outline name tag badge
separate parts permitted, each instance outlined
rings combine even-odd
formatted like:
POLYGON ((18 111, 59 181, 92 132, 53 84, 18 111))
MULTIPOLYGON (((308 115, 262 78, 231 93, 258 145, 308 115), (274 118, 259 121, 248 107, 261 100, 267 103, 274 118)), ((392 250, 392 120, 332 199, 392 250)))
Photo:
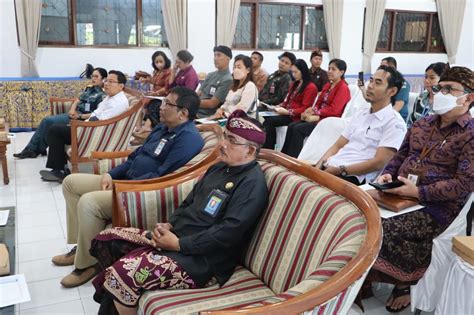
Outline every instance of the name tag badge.
POLYGON ((275 85, 276 84, 272 83, 269 88, 269 92, 270 94, 274 94, 275 92, 275 85))
POLYGON ((85 110, 86 112, 90 112, 90 103, 85 103, 85 110))
POLYGON ((221 207, 225 200, 228 196, 226 193, 218 189, 214 189, 210 194, 208 200, 208 201, 204 209, 204 212, 212 216, 212 217, 216 217, 221 207))
POLYGON ((154 152, 156 156, 157 155, 160 155, 163 149, 167 142, 167 140, 165 139, 161 139, 154 152))
POLYGON ((409 175, 408 173, 407 179, 411 181, 413 184, 417 185, 419 177, 418 175, 410 173, 409 175))
POLYGON ((214 95, 216 91, 216 87, 212 86, 211 86, 209 94, 213 96, 214 95))

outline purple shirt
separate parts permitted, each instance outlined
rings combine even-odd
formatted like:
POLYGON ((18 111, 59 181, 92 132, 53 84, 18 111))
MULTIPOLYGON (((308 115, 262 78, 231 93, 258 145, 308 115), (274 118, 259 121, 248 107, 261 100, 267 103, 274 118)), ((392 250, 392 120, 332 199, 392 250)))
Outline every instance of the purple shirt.
POLYGON ((447 227, 457 216, 467 200, 468 196, 474 189, 474 118, 467 112, 450 125, 440 129, 440 119, 438 115, 432 115, 416 121, 408 131, 400 148, 383 172, 383 174, 391 174, 393 179, 397 176, 407 177, 409 173, 418 172, 419 199, 421 204, 426 206, 423 210, 434 217, 441 225, 447 227), (427 148, 434 148, 419 162, 415 172, 412 171, 426 143, 427 148))
POLYGON ((197 74, 192 65, 185 69, 186 70, 181 70, 177 73, 173 82, 170 86, 170 88, 177 86, 183 86, 188 88, 194 91, 198 85, 199 83, 199 79, 197 74))

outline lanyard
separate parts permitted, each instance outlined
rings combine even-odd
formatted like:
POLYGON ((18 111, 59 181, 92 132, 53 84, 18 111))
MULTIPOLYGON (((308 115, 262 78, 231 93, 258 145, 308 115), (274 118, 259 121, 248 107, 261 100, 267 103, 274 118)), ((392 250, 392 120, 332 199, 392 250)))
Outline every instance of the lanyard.
MULTIPOLYGON (((425 143, 424 148, 423 146, 422 151, 417 161, 417 164, 421 163, 422 160, 436 147, 438 143, 436 143, 430 147, 428 149, 428 144, 431 140, 433 134, 436 128, 436 126, 433 126, 429 137, 425 143)), ((447 133, 440 142, 441 142, 440 148, 445 142, 446 144, 446 138, 456 129, 453 129, 447 133)))

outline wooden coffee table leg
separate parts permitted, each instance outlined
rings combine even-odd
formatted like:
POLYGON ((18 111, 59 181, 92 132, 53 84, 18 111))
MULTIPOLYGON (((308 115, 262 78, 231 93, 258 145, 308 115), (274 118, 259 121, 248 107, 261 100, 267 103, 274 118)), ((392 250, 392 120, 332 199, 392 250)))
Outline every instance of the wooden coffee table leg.
POLYGON ((0 145, 0 160, 2 164, 3 178, 4 184, 9 184, 9 180, 7 164, 6 151, 6 145, 0 145))

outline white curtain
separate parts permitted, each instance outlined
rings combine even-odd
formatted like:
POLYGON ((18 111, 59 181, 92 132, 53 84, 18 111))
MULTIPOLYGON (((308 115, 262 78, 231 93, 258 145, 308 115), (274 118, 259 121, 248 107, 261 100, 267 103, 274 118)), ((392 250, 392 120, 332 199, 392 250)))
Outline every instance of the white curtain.
POLYGON ((182 50, 187 49, 187 0, 161 0, 163 14, 165 27, 170 49, 172 54, 173 61, 178 51, 182 50))
POLYGON ((328 41, 330 59, 336 58, 340 58, 341 42, 342 29, 343 13, 343 0, 323 0, 323 11, 326 30, 328 41))
POLYGON ((364 44, 363 51, 362 70, 366 73, 371 73, 371 64, 372 60, 376 47, 380 30, 385 12, 386 0, 366 0, 365 26, 364 27, 364 44))
POLYGON ((448 58, 449 64, 455 64, 463 21, 466 3, 466 0, 436 0, 436 4, 437 8, 441 31, 448 58))
POLYGON ((217 23, 216 27, 217 37, 217 45, 224 45, 230 47, 232 47, 235 31, 239 13, 240 4, 240 0, 217 0, 217 23))
POLYGON ((40 31, 40 27, 42 4, 42 0, 15 0, 15 4, 17 15, 18 32, 19 38, 21 57, 21 73, 22 77, 37 77, 39 76, 36 65, 35 59, 38 46, 40 31))

